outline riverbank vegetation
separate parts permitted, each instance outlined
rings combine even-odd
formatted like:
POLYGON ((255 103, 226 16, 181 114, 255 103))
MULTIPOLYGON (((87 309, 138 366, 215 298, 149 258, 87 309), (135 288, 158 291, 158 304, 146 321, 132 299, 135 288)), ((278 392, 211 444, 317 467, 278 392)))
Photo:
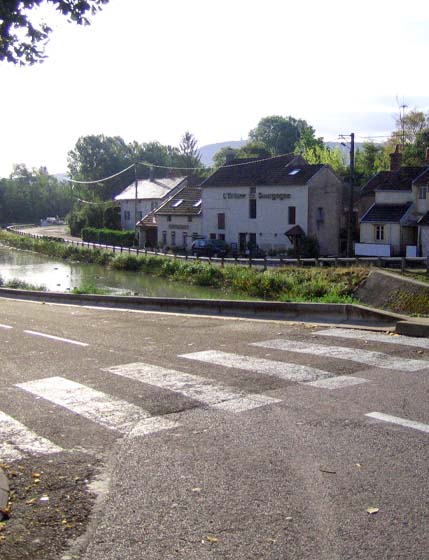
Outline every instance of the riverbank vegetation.
POLYGON ((100 249, 92 249, 49 240, 49 238, 36 239, 0 231, 0 240, 3 244, 20 249, 39 252, 53 258, 99 264, 119 270, 133 271, 162 277, 195 285, 216 288, 222 293, 237 293, 243 296, 275 301, 305 301, 339 303, 353 302, 354 289, 368 276, 368 269, 362 267, 344 268, 329 267, 317 268, 287 267, 264 271, 258 268, 232 265, 223 267, 201 261, 176 259, 159 255, 138 255, 126 253, 119 254, 100 249))

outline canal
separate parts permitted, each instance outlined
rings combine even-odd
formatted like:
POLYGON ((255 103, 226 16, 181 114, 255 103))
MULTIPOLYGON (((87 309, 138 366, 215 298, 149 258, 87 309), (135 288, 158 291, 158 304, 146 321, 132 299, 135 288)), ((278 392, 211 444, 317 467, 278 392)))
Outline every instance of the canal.
POLYGON ((137 272, 125 271, 118 271, 92 264, 57 261, 43 255, 26 251, 16 250, 0 245, 0 277, 4 283, 16 279, 37 286, 43 286, 47 291, 60 292, 69 292, 76 288, 82 288, 93 286, 114 295, 136 295, 158 297, 221 299, 239 299, 239 296, 227 295, 218 290, 170 281, 159 277, 137 272))

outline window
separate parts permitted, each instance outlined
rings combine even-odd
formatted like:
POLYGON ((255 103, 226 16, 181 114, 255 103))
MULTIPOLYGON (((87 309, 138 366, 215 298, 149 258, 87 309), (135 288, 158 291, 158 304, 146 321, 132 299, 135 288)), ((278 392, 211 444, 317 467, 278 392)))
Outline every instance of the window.
POLYGON ((183 242, 183 247, 186 247, 187 245, 187 240, 188 234, 187 232, 183 232, 183 238, 182 236, 183 242))
POLYGON ((249 200, 249 218, 252 219, 256 219, 257 212, 256 209, 257 209, 256 204, 256 199, 252 198, 250 199, 249 200))
POLYGON ((385 235, 384 226, 382 225, 376 225, 375 228, 375 240, 379 241, 383 241, 385 239, 385 235))
POLYGON ((210 233, 209 238, 212 239, 216 239, 216 234, 214 233, 210 233))
POLYGON ((167 215, 167 221, 170 222, 171 222, 171 215, 167 215))
POLYGON ((162 231, 162 243, 164 246, 167 245, 167 231, 162 231))
POLYGON ((187 221, 190 222, 192 222, 192 216, 190 215, 187 216, 187 221))
POLYGON ((316 220, 319 222, 324 222, 325 216, 324 208, 322 207, 318 207, 317 209, 316 220))
POLYGON ((183 199, 179 199, 179 200, 173 203, 172 207, 175 208, 179 207, 183 202, 183 199))
POLYGON ((293 176, 299 173, 300 171, 300 169, 299 168, 295 168, 297 169, 293 169, 290 173, 289 171, 289 176, 293 176))
POLYGON ((224 241, 225 241, 225 234, 218 234, 218 239, 224 241))
POLYGON ((225 214, 223 213, 218 213, 217 218, 218 216, 218 229, 225 229, 225 214))
POLYGON ((288 223, 289 225, 293 225, 296 224, 296 207, 294 206, 289 206, 288 209, 288 223))
POLYGON ((171 233, 171 243, 173 246, 176 245, 176 233, 177 232, 173 231, 171 233))
POLYGON ((421 186, 423 187, 419 187, 419 198, 420 200, 424 200, 427 198, 427 194, 428 188, 427 186, 421 186))
POLYGON ((199 200, 195 203, 194 202, 193 207, 198 208, 200 206, 201 206, 202 201, 201 199, 199 200))
POLYGON ((256 187, 250 187, 249 196, 249 198, 256 198, 256 187))
POLYGON ((138 211, 138 219, 139 219, 141 220, 143 216, 143 212, 142 211, 138 211))
POLYGON ((156 209, 158 205, 156 201, 151 201, 151 210, 152 210, 156 209))
POLYGON ((124 220, 126 221, 130 221, 131 218, 130 211, 126 211, 128 210, 124 211, 124 220))

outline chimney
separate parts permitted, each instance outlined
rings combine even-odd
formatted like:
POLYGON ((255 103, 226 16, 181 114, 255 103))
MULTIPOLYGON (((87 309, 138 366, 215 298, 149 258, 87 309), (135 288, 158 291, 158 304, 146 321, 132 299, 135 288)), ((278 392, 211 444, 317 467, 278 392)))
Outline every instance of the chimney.
POLYGON ((225 151, 225 163, 226 165, 231 164, 235 157, 235 150, 230 147, 225 151))
POLYGON ((426 148, 424 164, 427 166, 429 166, 429 147, 426 148))
POLYGON ((390 155, 390 171, 392 172, 396 172, 400 169, 402 162, 402 155, 399 151, 399 145, 396 145, 395 152, 391 154, 390 155))

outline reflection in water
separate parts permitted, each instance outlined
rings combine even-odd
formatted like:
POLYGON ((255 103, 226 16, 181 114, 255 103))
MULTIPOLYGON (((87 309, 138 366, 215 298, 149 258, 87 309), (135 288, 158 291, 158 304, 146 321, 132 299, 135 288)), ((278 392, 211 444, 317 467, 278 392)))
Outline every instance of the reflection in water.
POLYGON ((37 286, 43 285, 49 291, 65 292, 70 291, 75 287, 81 287, 87 285, 93 285, 117 294, 132 294, 157 297, 170 297, 215 299, 227 297, 229 300, 235 296, 227 296, 214 289, 204 288, 173 282, 157 277, 135 272, 110 270, 99 265, 55 261, 46 256, 35 253, 15 250, 0 246, 0 276, 4 282, 14 279, 18 279, 37 286))

